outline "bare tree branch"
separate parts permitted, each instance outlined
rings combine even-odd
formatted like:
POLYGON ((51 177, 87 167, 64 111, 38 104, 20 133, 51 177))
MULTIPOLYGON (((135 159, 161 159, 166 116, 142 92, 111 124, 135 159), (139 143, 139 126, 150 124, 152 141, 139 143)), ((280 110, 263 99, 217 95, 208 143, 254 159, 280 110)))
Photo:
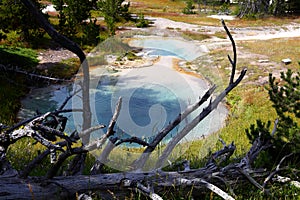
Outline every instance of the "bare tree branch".
POLYGON ((83 131, 80 133, 79 132, 79 137, 84 137, 82 136, 88 135, 97 130, 98 130, 102 129, 106 127, 105 125, 99 124, 101 125, 94 126, 88 129, 83 131))
POLYGON ((118 100, 113 116, 111 119, 110 123, 106 132, 101 138, 92 142, 85 146, 85 149, 91 151, 97 148, 99 148, 105 143, 107 139, 115 133, 113 129, 114 129, 115 124, 120 112, 122 103, 122 99, 121 96, 118 100))
POLYGON ((228 194, 216 186, 204 180, 198 178, 192 179, 190 179, 180 178, 176 180, 176 181, 178 185, 189 186, 197 186, 202 185, 208 189, 215 193, 221 197, 226 200, 233 200, 235 199, 228 194))
MULTIPOLYGON (((203 111, 188 124, 174 137, 172 139, 167 145, 167 146, 164 150, 157 163, 156 166, 158 168, 162 166, 169 155, 175 147, 178 142, 189 133, 192 129, 215 109, 216 109, 218 105, 225 97, 230 91, 238 85, 245 75, 247 70, 245 68, 241 73, 238 79, 234 82, 229 84, 229 86, 219 95, 205 108, 204 107, 203 111)), ((233 70, 232 73, 234 73, 233 70)))
POLYGON ((0 65, 0 69, 2 69, 6 71, 16 72, 17 73, 25 75, 28 79, 34 79, 43 80, 55 83, 67 82, 71 82, 71 80, 56 78, 42 75, 28 72, 24 70, 22 70, 17 67, 7 67, 1 64, 0 65))
POLYGON ((173 121, 159 132, 154 139, 145 150, 138 160, 136 160, 133 164, 133 168, 136 169, 141 169, 145 164, 150 155, 154 150, 156 146, 160 143, 167 134, 171 131, 182 121, 191 113, 201 106, 204 102, 206 102, 216 88, 215 84, 214 86, 209 89, 201 99, 194 104, 190 106, 184 111, 178 115, 174 121, 173 121))
POLYGON ((232 66, 232 71, 229 84, 232 84, 234 82, 234 78, 236 69, 237 59, 236 47, 235 42, 229 30, 226 25, 224 20, 222 18, 221 22, 232 44, 233 51, 234 55, 234 59, 232 60, 230 56, 228 54, 228 58, 232 66))
POLYGON ((75 91, 67 97, 61 105, 57 110, 63 110, 66 105, 70 99, 71 99, 77 94, 81 91, 83 90, 81 89, 79 89, 75 91))
POLYGON ((121 139, 114 145, 117 146, 118 146, 124 143, 134 143, 144 146, 149 146, 149 144, 143 140, 137 137, 133 137, 129 138, 121 139))
POLYGON ((271 172, 269 176, 265 179, 263 184, 262 187, 265 188, 267 184, 274 176, 276 174, 282 170, 286 169, 285 168, 281 168, 282 163, 288 158, 294 154, 292 153, 290 154, 289 154, 285 156, 281 159, 279 163, 276 167, 274 171, 271 172))

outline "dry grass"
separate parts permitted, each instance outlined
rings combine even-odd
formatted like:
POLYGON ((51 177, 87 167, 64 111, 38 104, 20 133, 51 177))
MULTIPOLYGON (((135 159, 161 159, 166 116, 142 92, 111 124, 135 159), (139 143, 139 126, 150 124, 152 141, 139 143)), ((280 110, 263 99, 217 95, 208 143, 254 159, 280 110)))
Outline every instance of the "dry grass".
POLYGON ((185 39, 192 40, 197 40, 201 41, 202 40, 208 39, 211 37, 207 34, 200 33, 189 31, 182 31, 182 33, 181 31, 182 35, 185 39))
MULTIPOLYGON (((193 24, 213 26, 220 26, 220 20, 206 17, 213 12, 195 14, 193 15, 186 15, 182 13, 183 8, 186 6, 185 1, 178 0, 174 1, 168 0, 154 0, 150 1, 142 0, 135 0, 131 1, 131 5, 130 10, 133 13, 143 13, 150 16, 157 17, 163 17, 171 20, 189 23, 193 24)), ((249 19, 242 19, 236 18, 238 19, 226 22, 228 26, 239 27, 243 27, 272 26, 276 25, 278 26, 286 24, 293 22, 296 23, 300 23, 300 17, 284 17, 280 18, 270 17, 264 17, 266 18, 253 20, 249 19)), ((216 6, 212 7, 208 6, 207 9, 210 10, 215 10, 215 12, 220 8, 216 6)), ((233 11, 236 11, 236 6, 234 5, 229 8, 233 11)))
POLYGON ((266 26, 280 26, 291 23, 300 23, 300 17, 284 17, 280 18, 270 17, 264 17, 266 18, 256 19, 238 19, 230 21, 227 22, 227 25, 234 27, 249 27, 266 26))
POLYGON ((248 51, 268 56, 270 60, 275 62, 280 63, 282 59, 286 58, 290 58, 293 62, 289 65, 287 67, 293 70, 299 70, 299 66, 297 62, 300 60, 300 37, 296 37, 298 38, 285 38, 269 40, 253 42, 245 41, 240 44, 245 47, 248 51))
POLYGON ((177 12, 182 10, 185 6, 185 5, 184 1, 179 1, 161 0, 154 0, 150 1, 142 0, 133 0, 135 1, 131 1, 131 9, 134 10, 143 10, 143 12, 152 11, 154 11, 159 12, 157 11, 164 12, 177 12))

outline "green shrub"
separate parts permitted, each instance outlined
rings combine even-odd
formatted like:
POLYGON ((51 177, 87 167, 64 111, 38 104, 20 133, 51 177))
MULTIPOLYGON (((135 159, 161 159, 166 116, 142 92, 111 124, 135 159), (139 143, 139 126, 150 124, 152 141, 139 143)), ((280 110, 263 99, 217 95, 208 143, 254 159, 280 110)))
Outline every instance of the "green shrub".
POLYGON ((139 28, 144 28, 149 26, 149 21, 144 18, 144 14, 141 13, 138 17, 136 26, 139 28))
POLYGON ((196 13, 192 10, 195 9, 195 5, 194 7, 193 2, 192 0, 187 0, 186 2, 186 6, 183 10, 182 12, 185 14, 194 14, 196 13))

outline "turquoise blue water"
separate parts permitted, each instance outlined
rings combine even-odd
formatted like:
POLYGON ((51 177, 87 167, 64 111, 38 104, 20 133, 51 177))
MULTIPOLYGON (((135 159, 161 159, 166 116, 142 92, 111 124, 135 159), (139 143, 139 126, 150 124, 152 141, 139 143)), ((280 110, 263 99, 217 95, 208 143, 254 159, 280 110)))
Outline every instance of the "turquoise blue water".
POLYGON ((172 56, 177 57, 182 59, 186 59, 185 58, 180 56, 181 55, 177 55, 177 54, 170 51, 165 50, 161 49, 160 49, 145 48, 142 50, 148 54, 146 55, 153 56, 172 56))

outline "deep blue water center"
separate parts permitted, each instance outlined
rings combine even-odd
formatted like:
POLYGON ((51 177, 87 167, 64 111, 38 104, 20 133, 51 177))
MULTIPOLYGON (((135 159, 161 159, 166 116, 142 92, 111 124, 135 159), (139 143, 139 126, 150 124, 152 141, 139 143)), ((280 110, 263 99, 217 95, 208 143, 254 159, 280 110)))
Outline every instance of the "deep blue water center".
POLYGON ((153 105, 158 104, 162 106, 165 110, 167 113, 167 121, 173 120, 172 119, 172 117, 176 116, 176 114, 180 113, 180 105, 177 98, 173 95, 170 91, 163 87, 158 85, 153 85, 153 88, 137 88, 130 99, 129 103, 130 115, 136 124, 140 126, 145 126, 151 123, 149 114, 148 116, 148 112, 153 105))
MULTIPOLYGON (((137 137, 142 138, 147 142, 151 142, 155 135, 165 126, 173 120, 181 111, 180 99, 167 88, 157 84, 146 84, 148 85, 137 86, 131 93, 130 91, 126 92, 126 88, 122 88, 122 94, 128 94, 128 96, 122 97, 129 102, 123 102, 121 112, 123 111, 123 107, 128 106, 129 114, 124 117, 119 117, 116 124, 115 129, 116 132, 114 136, 121 138, 137 137), (128 119, 128 127, 123 125, 128 119), (123 122, 118 124, 118 120, 123 122)), ((108 125, 112 117, 114 109, 112 104, 114 98, 114 93, 119 88, 116 85, 117 81, 117 77, 107 75, 101 77, 96 88, 95 97, 95 109, 98 123, 104 124, 108 125)), ((178 129, 171 132, 165 140, 166 141, 176 133, 178 129)), ((131 146, 130 144, 126 144, 126 146, 131 146)), ((102 131, 106 132, 106 128, 102 131)))

